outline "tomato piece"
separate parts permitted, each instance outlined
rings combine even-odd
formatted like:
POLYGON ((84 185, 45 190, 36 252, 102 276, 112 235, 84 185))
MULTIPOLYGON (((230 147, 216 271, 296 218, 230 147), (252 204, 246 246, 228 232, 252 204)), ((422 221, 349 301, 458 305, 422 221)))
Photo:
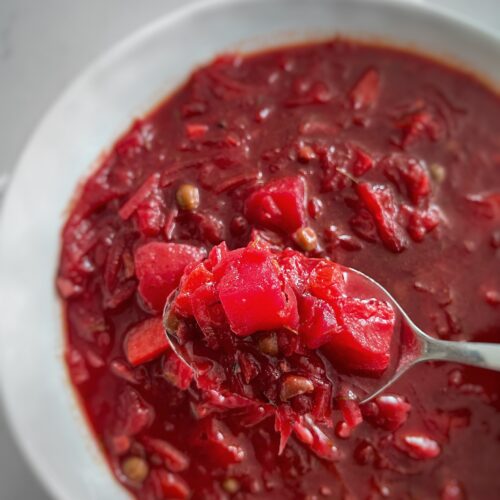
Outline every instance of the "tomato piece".
POLYGON ((391 342, 395 324, 395 314, 393 309, 386 303, 376 299, 344 298, 337 303, 337 316, 340 326, 340 332, 331 338, 330 342, 324 346, 325 351, 332 360, 342 367, 349 370, 367 372, 380 372, 386 369, 389 363, 391 342))
POLYGON ((282 327, 288 327, 294 329, 298 326, 298 314, 296 298, 289 285, 284 284, 279 272, 278 263, 270 252, 260 249, 249 247, 242 252, 240 256, 228 265, 217 287, 221 303, 233 331, 236 335, 243 336, 248 335, 260 330, 270 330, 282 327))
POLYGON ((133 327, 127 334, 124 341, 124 350, 128 361, 134 366, 150 361, 169 349, 170 346, 166 337, 161 317, 154 317, 146 320, 133 327))
POLYGON ((269 229, 278 230, 287 233, 292 233, 300 227, 305 225, 306 217, 306 191, 305 182, 302 177, 286 177, 269 182, 265 185, 250 195, 245 202, 245 216, 253 223, 259 224, 269 229))
POLYGON ((186 266, 199 262, 205 257, 205 250, 200 248, 185 244, 173 243, 152 242, 139 247, 135 254, 135 265, 136 275, 139 280, 138 291, 144 302, 149 308, 156 312, 161 312, 168 296, 173 289, 178 285, 186 266))

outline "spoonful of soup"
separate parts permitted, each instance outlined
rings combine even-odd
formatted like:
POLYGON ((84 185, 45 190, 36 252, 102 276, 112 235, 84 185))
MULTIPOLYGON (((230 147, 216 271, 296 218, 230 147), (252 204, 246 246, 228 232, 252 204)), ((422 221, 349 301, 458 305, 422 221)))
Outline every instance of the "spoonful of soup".
POLYGON ((291 415, 309 414, 320 423, 328 419, 330 400, 367 402, 382 392, 410 368, 420 362, 432 360, 452 361, 500 371, 500 345, 443 341, 432 338, 416 326, 397 302, 381 285, 359 271, 345 267, 326 259, 312 259, 292 250, 276 251, 265 245, 255 242, 246 247, 231 251, 223 244, 215 247, 204 261, 188 268, 182 277, 179 287, 170 294, 164 310, 164 327, 173 350, 193 371, 198 387, 220 397, 220 404, 243 405, 251 401, 271 406, 291 415))

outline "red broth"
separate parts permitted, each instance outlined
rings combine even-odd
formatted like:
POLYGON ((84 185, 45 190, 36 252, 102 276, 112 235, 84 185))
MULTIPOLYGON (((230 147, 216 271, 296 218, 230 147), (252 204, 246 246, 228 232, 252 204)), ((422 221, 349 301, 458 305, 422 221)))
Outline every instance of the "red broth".
POLYGON ((207 401, 174 357, 154 336, 160 304, 148 302, 138 290, 137 250, 150 242, 190 245, 191 251, 174 245, 167 265, 168 287, 174 286, 193 251, 201 256, 223 240, 230 249, 241 247, 257 236, 277 248, 302 249, 308 257, 326 257, 371 275, 393 294, 419 326, 437 338, 470 341, 500 341, 500 98, 476 79, 425 58, 397 50, 336 40, 326 43, 281 49, 249 56, 224 56, 194 72, 186 84, 146 117, 134 123, 84 185, 64 227, 57 284, 66 315, 66 359, 72 381, 93 430, 117 479, 138 499, 187 498, 391 498, 494 499, 500 490, 498 459, 500 455, 500 374, 447 363, 427 363, 408 372, 385 396, 361 409, 363 422, 351 429, 348 409, 332 406, 333 428, 324 428, 339 453, 326 459, 316 456, 294 432, 281 453, 274 419, 223 408, 207 401), (273 218, 259 212, 258 190, 276 179, 297 176, 305 180, 305 213, 299 216, 289 209, 273 218), (130 363, 123 348, 127 338, 147 319, 153 354, 130 363))

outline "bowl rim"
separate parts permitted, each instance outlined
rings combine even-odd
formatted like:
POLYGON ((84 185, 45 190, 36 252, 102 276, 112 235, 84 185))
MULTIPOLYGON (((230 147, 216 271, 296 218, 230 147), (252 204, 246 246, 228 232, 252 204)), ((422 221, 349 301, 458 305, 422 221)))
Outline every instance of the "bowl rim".
MULTIPOLYGON (((10 174, 0 204, 0 235, 3 231, 7 217, 5 208, 14 194, 12 186, 19 172, 29 167, 26 158, 38 134, 71 96, 78 93, 80 88, 88 81, 92 80, 108 66, 118 61, 136 46, 190 16, 210 9, 223 9, 226 5, 261 3, 270 0, 194 0, 187 4, 180 6, 135 30, 115 43, 83 68, 62 91, 36 122, 27 137, 10 174)), ((446 23, 451 24, 464 32, 494 44, 500 49, 500 34, 476 21, 469 20, 463 15, 441 6, 432 4, 427 0, 329 0, 336 4, 348 2, 358 7, 369 4, 377 8, 395 8, 404 11, 426 14, 446 23)), ((55 498, 60 499, 66 498, 66 489, 56 477, 46 473, 43 463, 43 455, 23 435, 22 430, 13 417, 13 411, 5 394, 5 375, 1 355, 4 350, 1 345, 6 341, 0 333, 0 404, 4 410, 8 427, 14 437, 16 443, 26 461, 46 491, 55 498)), ((75 400, 80 408, 77 392, 71 387, 75 400)), ((68 376, 67 384, 71 384, 68 376)), ((92 435, 92 430, 87 422, 92 435)))

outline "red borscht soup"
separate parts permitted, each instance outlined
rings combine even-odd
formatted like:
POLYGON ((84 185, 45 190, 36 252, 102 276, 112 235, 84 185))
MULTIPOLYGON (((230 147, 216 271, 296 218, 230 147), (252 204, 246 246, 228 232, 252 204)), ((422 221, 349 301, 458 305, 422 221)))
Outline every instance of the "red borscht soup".
POLYGON ((500 374, 448 363, 426 363, 411 370, 385 394, 360 406, 341 379, 360 368, 374 376, 387 367, 390 314, 381 304, 360 307, 351 301, 341 327, 353 337, 331 347, 330 369, 324 370, 324 325, 338 324, 340 313, 327 305, 336 274, 329 265, 292 276, 315 276, 305 295, 275 279, 272 254, 289 256, 279 262, 293 275, 302 264, 326 258, 367 273, 389 290, 421 328, 440 339, 500 342, 500 97, 474 77, 409 52, 335 39, 326 43, 283 48, 248 56, 224 55, 192 73, 187 83, 145 117, 134 122, 81 187, 64 227, 57 285, 66 318, 66 361, 72 382, 93 431, 118 481, 139 500, 180 498, 345 499, 494 499, 500 493, 500 374), (251 342, 251 350, 240 355, 237 370, 223 360, 224 373, 235 383, 253 384, 270 403, 248 405, 195 384, 191 370, 170 350, 160 318, 167 297, 191 272, 192 283, 206 283, 221 251, 238 257, 240 266, 225 274, 217 296, 198 293, 199 302, 182 303, 185 335, 204 324, 207 339, 223 303, 232 328, 251 342), (387 334, 382 344, 356 343, 357 329, 346 323, 349 314, 369 317, 387 334), (251 302, 256 314, 247 315, 240 305, 251 302), (199 263, 213 258, 209 267, 199 263))

